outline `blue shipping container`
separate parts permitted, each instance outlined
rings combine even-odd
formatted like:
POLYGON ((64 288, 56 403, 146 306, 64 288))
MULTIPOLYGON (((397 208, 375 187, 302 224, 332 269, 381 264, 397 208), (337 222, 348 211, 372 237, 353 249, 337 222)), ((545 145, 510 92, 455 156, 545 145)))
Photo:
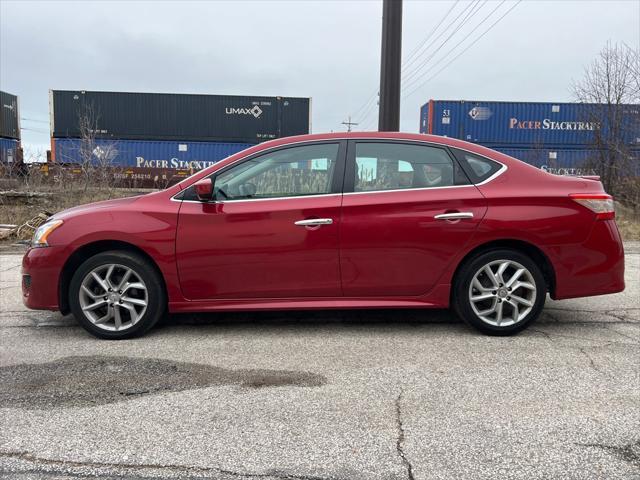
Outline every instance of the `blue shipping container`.
POLYGON ((207 167, 227 157, 252 146, 252 144, 242 143, 199 142, 158 141, 116 140, 94 140, 94 147, 90 153, 83 148, 81 140, 73 138, 52 138, 52 152, 54 152, 54 161, 58 163, 83 163, 83 159, 90 156, 94 165, 173 169, 190 169, 199 170, 207 167))
MULTIPOLYGON (((531 149, 513 148, 509 146, 491 147, 498 151, 551 173, 563 175, 598 175, 596 166, 599 156, 599 151, 592 149, 549 149, 545 148, 535 149, 531 149)), ((630 170, 634 172, 636 176, 640 175, 640 150, 636 151, 632 151, 630 157, 628 158, 630 170)))
POLYGON ((17 161, 17 157, 19 145, 19 141, 14 139, 4 138, 0 138, 0 163, 7 164, 7 163, 11 164, 17 161))
MULTIPOLYGON (((502 102, 432 100, 422 106, 420 114, 420 132, 450 137, 485 145, 505 145, 520 146, 525 148, 558 146, 578 148, 593 144, 595 130, 607 128, 598 118, 602 118, 601 111, 603 105, 568 103, 502 102)), ((640 146, 640 105, 623 105, 622 109, 625 144, 640 146)))

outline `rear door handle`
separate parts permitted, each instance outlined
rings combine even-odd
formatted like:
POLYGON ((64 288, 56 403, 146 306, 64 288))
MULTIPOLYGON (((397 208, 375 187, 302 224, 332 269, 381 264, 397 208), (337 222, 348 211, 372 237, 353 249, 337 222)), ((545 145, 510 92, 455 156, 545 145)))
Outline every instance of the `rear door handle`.
POLYGON ((331 225, 334 221, 330 218, 319 218, 315 219, 311 219, 301 220, 295 222, 295 225, 300 226, 312 226, 331 225))
POLYGON ((475 215, 471 212, 453 212, 451 213, 447 213, 435 215, 434 219, 441 220, 448 220, 471 219, 475 215))

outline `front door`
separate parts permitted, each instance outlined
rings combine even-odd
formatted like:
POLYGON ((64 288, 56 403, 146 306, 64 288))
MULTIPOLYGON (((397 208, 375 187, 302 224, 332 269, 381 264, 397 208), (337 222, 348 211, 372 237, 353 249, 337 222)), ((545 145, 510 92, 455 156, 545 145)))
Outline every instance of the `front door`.
POLYGON ((349 144, 341 227, 341 264, 344 296, 349 297, 378 296, 420 296, 429 292, 437 283, 444 270, 470 240, 486 211, 486 201, 479 191, 469 180, 446 148, 425 144, 384 141, 355 141, 349 144))
POLYGON ((183 201, 180 209, 176 243, 176 250, 181 287, 186 298, 191 300, 244 298, 249 299, 320 297, 341 295, 338 242, 345 143, 329 142, 286 147, 239 161, 215 174, 214 181, 216 200, 211 202, 183 201))

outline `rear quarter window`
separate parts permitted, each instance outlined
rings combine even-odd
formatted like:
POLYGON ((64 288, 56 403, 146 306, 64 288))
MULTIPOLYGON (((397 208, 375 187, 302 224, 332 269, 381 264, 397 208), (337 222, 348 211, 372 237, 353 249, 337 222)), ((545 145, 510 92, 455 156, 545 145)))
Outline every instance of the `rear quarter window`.
POLYGON ((452 148, 454 154, 471 180, 475 184, 480 183, 488 179, 496 173, 503 166, 499 163, 484 157, 470 153, 465 151, 452 148))

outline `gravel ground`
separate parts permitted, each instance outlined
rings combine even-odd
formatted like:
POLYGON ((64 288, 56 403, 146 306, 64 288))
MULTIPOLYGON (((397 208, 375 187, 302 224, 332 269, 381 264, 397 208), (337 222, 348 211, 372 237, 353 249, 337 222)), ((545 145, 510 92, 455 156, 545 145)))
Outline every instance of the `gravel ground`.
POLYGON ((445 311, 367 311, 228 314, 172 317, 168 323, 140 339, 110 343, 92 338, 69 317, 49 312, 29 312, 22 306, 19 289, 20 255, 0 254, 0 477, 22 479, 121 478, 291 479, 312 480, 345 479, 640 479, 640 244, 627 244, 627 289, 622 294, 557 302, 549 300, 540 321, 515 338, 495 338, 478 335, 445 311))

